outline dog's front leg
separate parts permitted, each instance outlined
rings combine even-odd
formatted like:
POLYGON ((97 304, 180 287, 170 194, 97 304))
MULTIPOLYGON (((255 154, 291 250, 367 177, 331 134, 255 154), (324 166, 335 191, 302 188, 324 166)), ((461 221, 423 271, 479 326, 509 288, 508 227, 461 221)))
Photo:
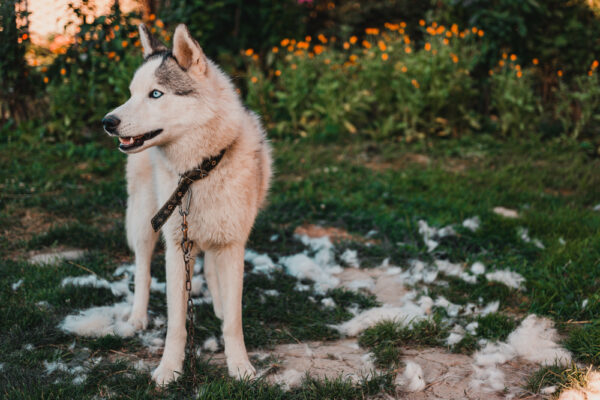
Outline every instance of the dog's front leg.
POLYGON ((166 259, 167 310, 168 314, 168 318, 167 333, 163 355, 160 364, 153 373, 153 380, 160 385, 165 385, 178 377, 183 371, 183 362, 185 357, 186 329, 187 293, 185 289, 185 266, 181 249, 173 240, 167 240, 166 259))
POLYGON ((230 376, 240 378, 251 378, 255 377, 255 371, 248 358, 244 341, 242 323, 242 299, 244 264, 244 245, 234 244, 211 252, 216 265, 223 316, 223 333, 225 345, 225 353, 230 376))

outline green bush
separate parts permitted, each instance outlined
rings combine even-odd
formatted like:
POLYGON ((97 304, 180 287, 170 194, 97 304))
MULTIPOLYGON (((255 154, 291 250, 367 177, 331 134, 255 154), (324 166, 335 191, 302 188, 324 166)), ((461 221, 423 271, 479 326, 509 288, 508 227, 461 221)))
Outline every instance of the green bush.
POLYGON ((404 136, 409 140, 427 135, 440 135, 459 134, 466 129, 479 127, 478 118, 471 110, 477 99, 473 81, 469 73, 469 67, 476 50, 477 39, 463 32, 462 39, 456 26, 447 38, 439 29, 422 48, 416 49, 408 36, 399 32, 404 31, 399 25, 389 23, 385 32, 370 28, 368 37, 361 42, 354 36, 340 47, 329 45, 331 38, 320 35, 311 42, 283 39, 278 48, 265 59, 273 66, 266 74, 253 59, 249 58, 248 104, 260 112, 275 135, 286 136, 293 132, 301 136, 352 134, 358 133, 375 138, 404 136))
POLYGON ((490 111, 493 119, 497 121, 499 132, 504 136, 531 135, 536 133, 542 113, 541 100, 535 93, 533 89, 533 72, 529 69, 524 69, 514 62, 507 59, 501 62, 502 66, 493 73, 490 80, 491 89, 490 104, 490 111))
MULTIPOLYGON (((72 44, 54 60, 47 70, 45 77, 48 81, 47 92, 50 102, 47 128, 51 139, 63 140, 67 138, 77 141, 99 129, 101 119, 108 111, 122 103, 129 97, 128 86, 134 72, 141 62, 142 57, 138 35, 137 26, 141 20, 137 14, 122 14, 116 5, 111 14, 90 20, 80 9, 73 9, 79 19, 78 31, 72 44)), ((169 39, 168 34, 160 29, 162 21, 155 21, 156 25, 152 30, 158 30, 163 41, 169 39)))
POLYGON ((283 37, 305 35, 305 8, 295 0, 263 0, 252 2, 245 2, 237 0, 208 1, 204 0, 173 0, 168 2, 164 2, 159 14, 166 24, 174 29, 177 23, 185 23, 194 37, 199 41, 208 55, 215 58, 221 55, 237 54, 242 49, 253 47, 257 49, 268 49, 277 43, 283 37))
POLYGON ((558 119, 562 124, 565 133, 575 138, 583 134, 590 137, 597 136, 600 131, 600 83, 598 79, 598 75, 590 71, 590 75, 580 76, 574 78, 571 84, 561 81, 556 92, 556 114, 558 119))
POLYGON ((40 82, 38 78, 28 66, 25 58, 26 46, 29 41, 29 34, 27 20, 26 2, 21 0, 8 0, 0 2, 0 55, 0 82, 4 82, 0 87, 0 123, 10 118, 22 120, 30 116, 35 91, 40 82))
POLYGON ((556 82, 556 70, 563 70, 566 76, 581 74, 592 63, 594 55, 600 51, 600 26, 597 16, 586 0, 443 0, 438 12, 440 19, 449 24, 454 23, 476 26, 486 32, 480 50, 480 73, 484 74, 495 65, 504 51, 516 53, 523 62, 529 63, 534 59, 538 59, 544 76, 544 84, 553 86, 556 82))

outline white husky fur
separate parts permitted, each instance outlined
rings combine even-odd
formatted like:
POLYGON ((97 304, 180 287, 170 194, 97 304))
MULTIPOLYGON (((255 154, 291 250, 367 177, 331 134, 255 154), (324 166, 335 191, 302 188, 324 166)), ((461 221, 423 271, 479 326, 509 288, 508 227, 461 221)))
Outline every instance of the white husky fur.
MULTIPOLYGON (((108 134, 120 137, 122 151, 129 153, 126 170, 128 195, 126 222, 128 244, 136 254, 135 292, 130 321, 137 329, 145 329, 148 323, 147 311, 149 298, 151 257, 158 235, 151 227, 150 220, 172 193, 178 183, 179 175, 199 165, 204 158, 217 155, 223 148, 227 149, 223 159, 210 173, 208 177, 193 184, 189 218, 189 234, 194 243, 194 253, 205 252, 204 274, 213 299, 214 311, 221 320, 229 375, 236 377, 253 377, 256 373, 247 356, 242 329, 242 294, 245 244, 258 211, 265 199, 271 176, 271 159, 270 148, 257 116, 245 109, 228 78, 213 62, 206 58, 199 44, 193 39, 184 25, 179 25, 175 31, 172 54, 153 38, 144 25, 139 27, 146 62, 136 71, 130 86, 131 98, 107 115, 121 121, 108 134), (123 144, 131 143, 131 139, 162 128, 161 133, 128 150, 123 144), (157 98, 151 97, 155 89, 163 95, 157 98)), ((185 271, 181 248, 181 217, 176 210, 162 228, 166 251, 168 326, 164 351, 160 364, 153 373, 153 378, 160 386, 168 383, 181 374, 186 340, 187 293, 185 289, 185 271)))

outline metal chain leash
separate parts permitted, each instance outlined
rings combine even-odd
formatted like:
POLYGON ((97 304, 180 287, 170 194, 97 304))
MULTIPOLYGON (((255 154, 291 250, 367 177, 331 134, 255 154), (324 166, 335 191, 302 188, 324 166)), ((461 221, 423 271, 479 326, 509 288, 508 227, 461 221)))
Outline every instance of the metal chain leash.
POLYGON ((197 384, 196 365, 196 355, 194 343, 194 314, 192 296, 192 286, 191 282, 193 273, 192 258, 193 241, 188 238, 188 227, 187 218, 189 211, 192 194, 191 187, 188 191, 185 209, 181 203, 179 206, 179 213, 182 217, 182 221, 181 225, 182 235, 181 248, 185 265, 186 277, 185 285, 188 297, 187 302, 187 337, 188 359, 190 370, 194 384, 197 384))

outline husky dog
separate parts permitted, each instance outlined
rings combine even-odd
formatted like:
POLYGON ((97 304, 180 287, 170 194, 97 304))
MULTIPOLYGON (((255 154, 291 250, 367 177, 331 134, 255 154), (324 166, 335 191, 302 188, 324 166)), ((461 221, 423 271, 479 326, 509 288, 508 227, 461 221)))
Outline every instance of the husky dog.
MULTIPOLYGON (((242 295, 245 245, 258 211, 265 201, 271 176, 271 150, 257 116, 245 109, 228 77, 207 57, 184 25, 176 27, 171 51, 154 38, 143 24, 138 28, 143 49, 144 61, 136 72, 130 85, 131 96, 128 101, 106 115, 102 121, 107 134, 119 138, 119 149, 128 155, 126 172, 128 196, 126 219, 127 241, 135 256, 135 293, 129 321, 136 329, 146 329, 148 322, 147 312, 150 284, 150 261, 158 236, 149 222, 175 190, 181 175, 197 168, 203 161, 222 154, 220 161, 205 178, 190 185, 191 201, 188 218, 189 237, 194 243, 192 256, 204 251, 204 274, 213 300, 214 312, 221 320, 229 375, 236 377, 254 377, 255 371, 247 356, 242 329, 242 295)), ((182 234, 181 226, 182 218, 176 210, 161 228, 166 248, 166 266, 168 325, 164 351, 160 364, 153 373, 153 380, 163 386, 181 375, 185 355, 187 298, 185 265, 181 248, 182 234)))

